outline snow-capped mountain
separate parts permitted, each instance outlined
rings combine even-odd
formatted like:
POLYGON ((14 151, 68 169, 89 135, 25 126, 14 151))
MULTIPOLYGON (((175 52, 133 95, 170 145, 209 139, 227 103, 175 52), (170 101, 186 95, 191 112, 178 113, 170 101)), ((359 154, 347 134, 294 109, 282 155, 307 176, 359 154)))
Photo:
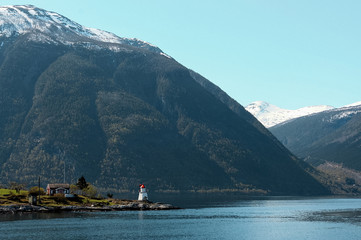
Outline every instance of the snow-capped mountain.
POLYGON ((309 162, 317 166, 325 162, 335 162, 341 164, 346 167, 361 170, 361 140, 361 102, 347 105, 346 106, 325 111, 306 116, 300 117, 277 125, 269 129, 272 133, 278 139, 290 150, 299 157, 304 158, 309 162))
POLYGON ((358 101, 360 102, 356 102, 348 105, 343 106, 343 107, 347 107, 360 106, 361 105, 361 101, 358 101))
POLYGON ((313 106, 305 107, 299 109, 293 110, 283 109, 274 105, 268 103, 263 101, 255 101, 244 108, 257 118, 264 126, 268 128, 289 120, 300 117, 328 110, 335 108, 334 107, 326 105, 313 106))
POLYGON ((114 51, 122 51, 120 44, 124 44, 142 48, 167 56, 159 48, 141 40, 119 37, 112 33, 96 29, 85 27, 57 13, 38 8, 31 5, 18 5, 16 6, 4 6, 0 7, 0 38, 5 37, 9 38, 15 36, 29 34, 32 41, 35 41, 54 44, 59 43, 67 45, 75 45, 80 44, 85 45, 89 48, 102 48, 106 47, 114 51))

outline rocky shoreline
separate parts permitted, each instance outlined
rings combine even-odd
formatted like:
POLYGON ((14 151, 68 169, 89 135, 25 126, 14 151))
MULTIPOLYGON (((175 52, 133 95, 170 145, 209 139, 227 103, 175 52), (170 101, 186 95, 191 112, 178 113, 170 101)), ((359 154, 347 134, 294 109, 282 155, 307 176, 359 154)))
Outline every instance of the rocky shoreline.
POLYGON ((51 207, 47 206, 25 205, 18 205, 0 206, 0 214, 5 214, 26 213, 44 213, 67 212, 85 212, 108 211, 136 211, 159 210, 168 210, 181 209, 177 207, 168 204, 137 201, 138 202, 132 202, 125 204, 121 204, 106 206, 61 206, 51 207))

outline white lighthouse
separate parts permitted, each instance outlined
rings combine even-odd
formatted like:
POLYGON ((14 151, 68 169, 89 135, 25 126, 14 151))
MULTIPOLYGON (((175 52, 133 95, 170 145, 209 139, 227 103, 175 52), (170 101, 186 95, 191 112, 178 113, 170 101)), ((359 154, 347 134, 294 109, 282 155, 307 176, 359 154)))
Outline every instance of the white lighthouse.
POLYGON ((148 199, 148 197, 146 189, 144 185, 145 184, 140 184, 139 187, 139 191, 138 200, 141 201, 147 201, 148 199))

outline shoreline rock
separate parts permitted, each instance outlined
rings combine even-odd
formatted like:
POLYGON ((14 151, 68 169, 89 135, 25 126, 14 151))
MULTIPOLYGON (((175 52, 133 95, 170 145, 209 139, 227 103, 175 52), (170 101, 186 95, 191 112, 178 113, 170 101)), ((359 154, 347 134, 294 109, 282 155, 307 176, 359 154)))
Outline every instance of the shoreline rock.
POLYGON ((160 203, 144 202, 132 202, 127 204, 121 204, 106 206, 68 206, 50 207, 46 206, 26 205, 18 205, 0 206, 0 214, 4 214, 27 213, 46 213, 67 212, 95 212, 100 211, 98 212, 105 211, 137 211, 160 210, 172 210, 181 209, 178 207, 176 207, 169 204, 160 203))

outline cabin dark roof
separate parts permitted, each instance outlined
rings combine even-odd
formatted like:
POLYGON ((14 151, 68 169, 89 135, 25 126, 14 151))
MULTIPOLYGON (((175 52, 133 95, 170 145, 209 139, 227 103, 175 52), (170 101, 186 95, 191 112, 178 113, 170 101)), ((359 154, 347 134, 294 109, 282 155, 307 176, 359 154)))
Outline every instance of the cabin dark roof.
POLYGON ((70 188, 70 184, 65 184, 59 183, 61 184, 56 183, 58 184, 48 184, 47 188, 70 188))

